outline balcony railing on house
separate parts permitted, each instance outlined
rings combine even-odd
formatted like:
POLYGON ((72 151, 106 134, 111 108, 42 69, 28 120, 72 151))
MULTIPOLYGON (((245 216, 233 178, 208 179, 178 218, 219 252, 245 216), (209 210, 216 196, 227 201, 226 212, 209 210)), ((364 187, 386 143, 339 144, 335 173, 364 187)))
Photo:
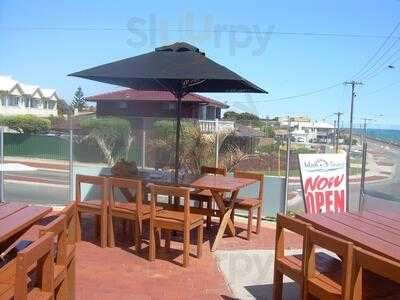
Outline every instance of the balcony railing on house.
POLYGON ((202 132, 207 133, 213 133, 217 132, 234 130, 234 122, 232 121, 222 121, 217 119, 215 120, 199 120, 199 125, 202 132))

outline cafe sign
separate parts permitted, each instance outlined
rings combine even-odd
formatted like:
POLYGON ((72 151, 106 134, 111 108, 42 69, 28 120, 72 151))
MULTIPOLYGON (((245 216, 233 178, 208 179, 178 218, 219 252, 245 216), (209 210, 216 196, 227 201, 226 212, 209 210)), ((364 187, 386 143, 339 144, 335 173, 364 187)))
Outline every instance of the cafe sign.
POLYGON ((337 154, 299 154, 299 160, 304 203, 306 212, 308 213, 343 212, 347 212, 347 200, 346 163, 346 153, 339 153, 337 154))

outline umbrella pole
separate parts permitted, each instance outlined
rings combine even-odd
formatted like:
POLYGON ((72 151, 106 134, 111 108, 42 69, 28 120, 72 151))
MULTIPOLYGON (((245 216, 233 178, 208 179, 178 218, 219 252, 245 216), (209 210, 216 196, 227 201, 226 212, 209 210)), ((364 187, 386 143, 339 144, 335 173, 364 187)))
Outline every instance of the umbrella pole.
POLYGON ((176 127, 176 136, 175 155, 175 164, 174 183, 178 185, 178 176, 180 156, 180 141, 181 121, 181 99, 182 97, 180 93, 177 96, 177 114, 176 118, 177 122, 176 127))

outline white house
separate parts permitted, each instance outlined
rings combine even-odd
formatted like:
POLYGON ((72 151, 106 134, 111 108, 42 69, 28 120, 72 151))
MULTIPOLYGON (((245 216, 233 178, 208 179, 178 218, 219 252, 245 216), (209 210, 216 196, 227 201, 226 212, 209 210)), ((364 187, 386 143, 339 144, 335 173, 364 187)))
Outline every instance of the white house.
MULTIPOLYGON (((313 121, 309 118, 305 117, 296 117, 291 120, 291 134, 296 141, 301 142, 307 143, 314 142, 321 142, 326 143, 332 136, 334 132, 334 126, 331 124, 325 122, 313 121)), ((288 124, 287 118, 281 118, 280 121, 280 128, 287 128, 288 124)))
POLYGON ((57 101, 60 99, 54 89, 43 89, 38 86, 20 83, 8 76, 4 76, 0 75, 0 115, 20 115, 29 114, 41 117, 47 117, 52 115, 57 116, 57 101))

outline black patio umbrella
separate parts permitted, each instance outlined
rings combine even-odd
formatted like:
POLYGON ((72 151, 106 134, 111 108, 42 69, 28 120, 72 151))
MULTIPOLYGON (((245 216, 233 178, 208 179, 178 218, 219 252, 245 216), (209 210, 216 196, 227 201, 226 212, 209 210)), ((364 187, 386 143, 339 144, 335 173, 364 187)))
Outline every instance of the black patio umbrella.
POLYGON ((181 103, 182 97, 191 92, 203 92, 268 93, 232 71, 208 58, 196 47, 187 43, 174 43, 174 44, 157 48, 154 51, 141 55, 117 61, 81 71, 69 75, 140 90, 157 91, 169 91, 176 97, 177 101, 176 117, 177 121, 176 132, 175 173, 175 183, 178 183, 179 157, 180 151, 179 147, 181 123, 181 103))

